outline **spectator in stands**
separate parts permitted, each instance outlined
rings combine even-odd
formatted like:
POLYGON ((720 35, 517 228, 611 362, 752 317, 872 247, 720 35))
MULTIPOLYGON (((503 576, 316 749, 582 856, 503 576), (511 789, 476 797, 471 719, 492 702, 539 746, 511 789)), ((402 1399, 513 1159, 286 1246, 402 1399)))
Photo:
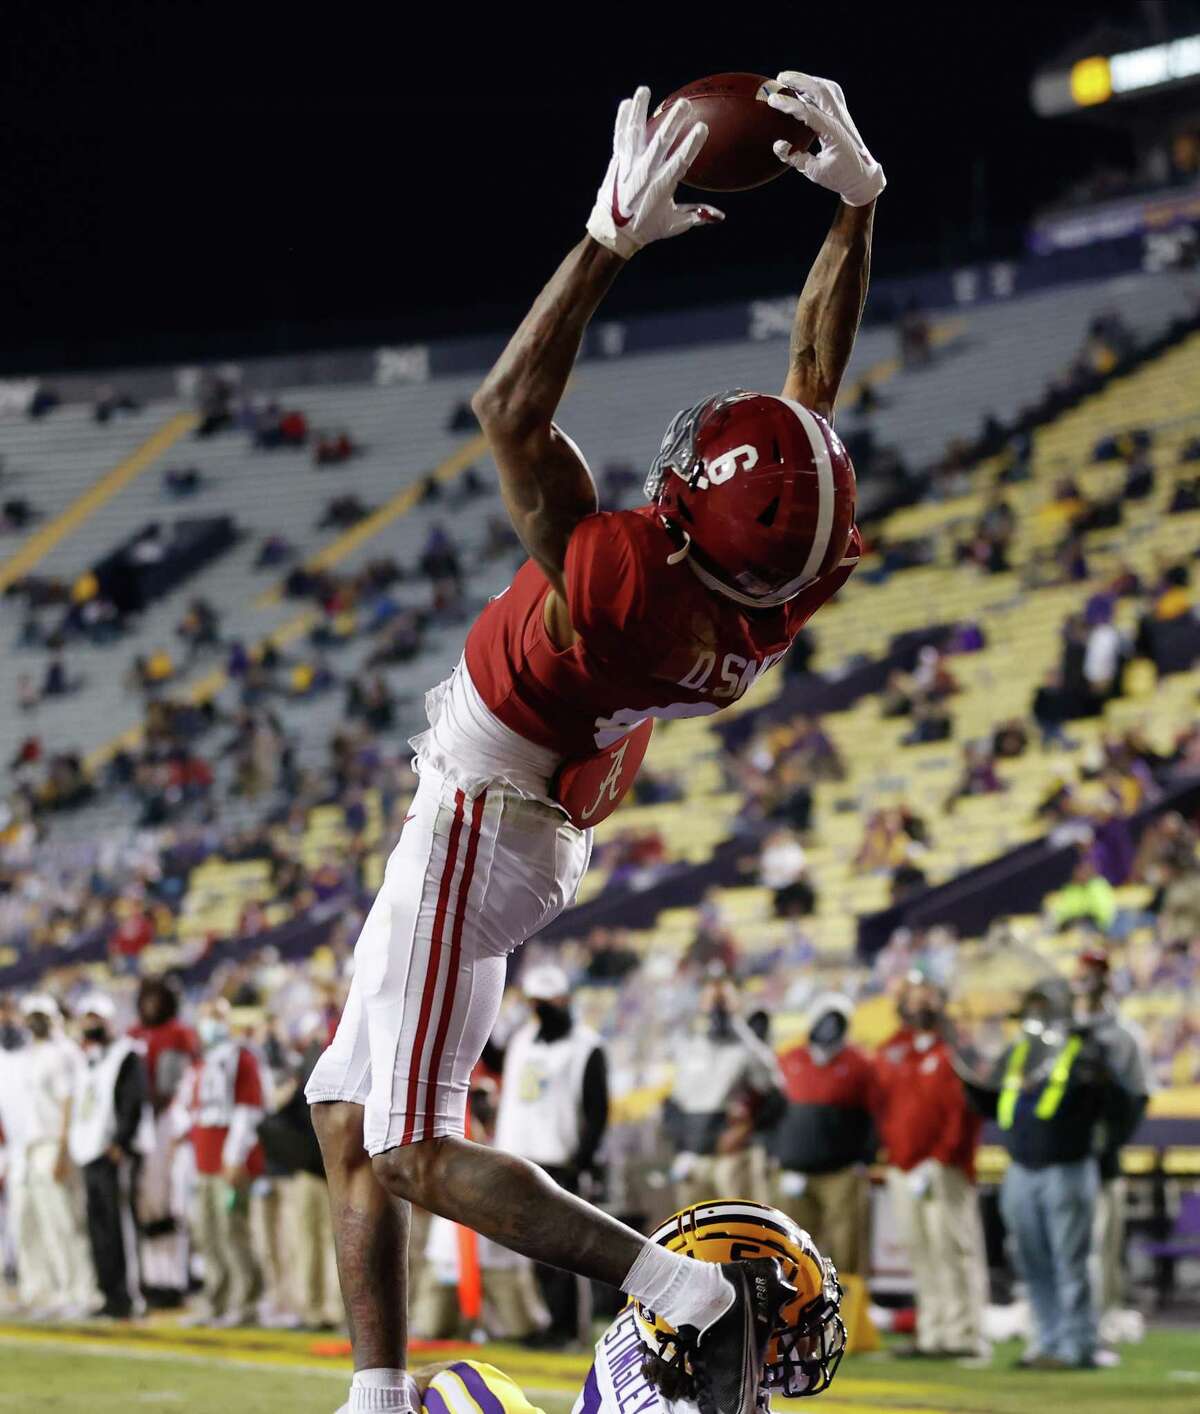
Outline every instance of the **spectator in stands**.
POLYGON ((974 1181, 974 1162, 981 1124, 971 1111, 944 1035, 945 993, 919 970, 906 977, 897 1000, 902 1026, 876 1054, 876 1121, 888 1161, 888 1188, 894 1212, 911 1258, 917 1305, 916 1352, 929 1356, 976 1356, 983 1350, 982 1317, 986 1291, 986 1265, 974 1181))
POLYGON ((196 467, 169 468, 163 475, 163 487, 168 494, 177 499, 183 499, 197 494, 202 489, 203 477, 196 467))
POLYGON ((20 673, 17 678, 17 704, 20 711, 25 712, 31 711, 39 705, 42 695, 31 674, 27 673, 20 673))
POLYGON ((1003 573, 1010 569, 1009 552, 1016 529, 1016 515, 1001 486, 993 490, 970 541, 959 546, 957 557, 960 562, 971 562, 990 573, 1003 573))
POLYGON ((900 362, 905 369, 927 366, 932 358, 932 348, 929 322, 917 304, 914 296, 909 302, 897 323, 900 362))
POLYGON ((976 740, 965 744, 962 775, 945 803, 946 813, 952 813, 960 800, 969 797, 1002 792, 1007 788, 996 771, 996 759, 990 744, 986 741, 976 740))
POLYGON ((588 959, 581 978, 583 984, 605 986, 617 984, 637 969, 640 964, 639 955, 625 944, 621 931, 604 928, 594 928, 584 941, 588 959))
POLYGON ((19 533, 27 529, 38 514, 32 503, 26 498, 18 496, 6 498, 0 506, 0 532, 9 533, 19 533))
POLYGON ((314 464, 318 466, 341 465, 356 455, 363 449, 353 440, 347 428, 340 428, 336 430, 321 429, 315 436, 313 446, 314 464))
POLYGON ((264 1157, 256 1132, 264 1110, 264 1094, 258 1061, 251 1049, 232 1038, 229 1003, 220 998, 202 1005, 196 1026, 203 1054, 181 1087, 175 1111, 176 1133, 189 1135, 196 1168, 193 1238, 204 1261, 204 1296, 198 1316, 201 1323, 228 1326, 251 1323, 262 1291, 262 1273, 250 1241, 249 1210, 251 1182, 264 1171, 264 1157))
POLYGON ((789 829, 778 829, 769 833, 764 840, 758 863, 758 881, 760 885, 771 890, 774 911, 777 917, 796 918, 810 915, 816 907, 817 897, 808 875, 806 853, 796 835, 789 829))
POLYGON ((295 550, 285 536, 274 532, 264 537, 260 545, 255 561, 255 568, 269 568, 285 563, 294 556, 295 550))
POLYGON ((468 400, 463 399, 455 403, 446 422, 446 430, 453 432, 473 432, 478 430, 478 422, 468 400))
POLYGON ((1032 986, 1021 1005, 1022 1037, 1005 1051, 985 1084, 971 1083, 968 1092, 981 1113, 995 1119, 1010 1157, 1001 1192, 1001 1210, 1013 1243, 1014 1258, 1033 1307, 1031 1339, 1020 1365, 1041 1369, 1097 1367, 1098 1329, 1088 1270, 1099 1182, 1096 1154, 1102 1143, 1120 1148, 1133 1131, 1141 1108, 1115 1073, 1097 1028, 1072 1026, 1070 989, 1059 977, 1032 986))
POLYGON ((62 400, 57 390, 51 386, 39 380, 36 385, 26 409, 27 415, 31 420, 39 420, 46 416, 60 405, 62 400))
POLYGON ((1050 668, 1034 693, 1031 711, 1041 735, 1041 745, 1044 750, 1054 747, 1072 749, 1075 744, 1066 737, 1065 724, 1069 714, 1068 705, 1063 690, 1063 675, 1059 668, 1050 668))
POLYGON ((1121 635, 1112 621, 1112 603, 1105 597, 1099 596, 1089 604, 1088 631, 1084 652, 1083 675, 1095 701, 1101 704, 1116 692, 1123 650, 1121 635))
POLYGON ((785 1051, 779 1056, 787 1107, 772 1138, 772 1150, 780 1166, 775 1203, 812 1234, 822 1253, 828 1255, 841 1275, 869 1273, 869 1215, 870 1191, 866 1167, 874 1161, 876 1144, 871 1114, 875 1104, 874 1068, 867 1055, 846 1041, 854 1005, 847 996, 821 991, 807 1010, 807 1041, 785 1051))
POLYGON ((1081 923, 1107 933, 1111 929, 1117 913, 1117 904, 1112 885, 1098 872, 1091 849, 1080 848, 1070 883, 1047 899, 1047 904, 1053 924, 1061 931, 1081 923))
POLYGON ((116 413, 135 413, 141 410, 141 404, 129 393, 109 385, 101 385, 96 392, 93 408, 93 417, 97 423, 104 424, 111 420, 116 413))
POLYGON ((218 374, 207 374, 202 379, 198 393, 199 420, 195 435, 200 438, 206 438, 226 429, 233 425, 232 401, 234 392, 233 384, 218 374))
POLYGON ((370 513, 369 509, 355 493, 348 493, 330 499, 317 523, 317 529, 346 529, 366 518, 370 513))
POLYGON ((47 666, 40 694, 44 697, 57 697, 66 695, 72 691, 72 685, 67 673, 65 663, 61 657, 53 657, 47 666))
MULTIPOLYGON (((540 1165, 556 1183, 574 1193, 595 1191, 599 1152, 608 1124, 608 1071, 606 1054, 600 1035, 574 1017, 567 974, 555 963, 528 966, 520 985, 533 1016, 515 1032, 504 1049, 495 1141, 499 1148, 540 1165)), ((572 1346, 582 1338, 578 1280, 573 1275, 541 1264, 534 1269, 550 1316, 550 1324, 537 1340, 537 1345, 551 1348, 572 1346)))
POLYGON ((732 981, 720 977, 705 983, 692 1024, 675 1039, 672 1051, 675 1069, 672 1089, 663 1111, 663 1127, 676 1152, 672 1170, 676 1207, 681 1208, 717 1193, 734 1193, 759 1202, 770 1201, 765 1153, 756 1133, 773 1125, 782 1111, 782 1078, 772 1052, 751 1032, 737 1012, 738 998, 732 981))
POLYGON ((183 617, 177 626, 176 632, 187 646, 189 662, 203 651, 220 648, 220 628, 218 612, 206 598, 196 597, 190 601, 183 617))
POLYGON ((1183 477, 1177 476, 1168 507, 1169 514, 1186 514, 1200 509, 1200 476, 1183 477))
POLYGON ((1018 758, 1023 755, 1028 745, 1028 731, 1020 718, 1011 718, 996 726, 992 738, 991 751, 994 758, 1009 760, 1018 758))
POLYGON ((939 699, 919 695, 912 701, 912 727, 901 739, 901 746, 921 745, 948 739, 953 733, 953 722, 950 712, 939 699))

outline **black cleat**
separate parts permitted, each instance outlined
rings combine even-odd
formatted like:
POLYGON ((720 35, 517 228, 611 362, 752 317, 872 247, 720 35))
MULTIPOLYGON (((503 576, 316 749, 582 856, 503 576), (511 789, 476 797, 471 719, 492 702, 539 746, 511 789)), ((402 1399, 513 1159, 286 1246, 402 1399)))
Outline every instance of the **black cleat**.
POLYGON ((697 1400, 701 1414, 755 1414, 763 1372, 764 1356, 782 1306, 795 1295, 795 1288, 782 1279, 778 1262, 768 1257, 720 1265, 723 1273, 735 1290, 735 1298, 728 1311, 699 1336, 691 1356, 697 1380, 697 1400))

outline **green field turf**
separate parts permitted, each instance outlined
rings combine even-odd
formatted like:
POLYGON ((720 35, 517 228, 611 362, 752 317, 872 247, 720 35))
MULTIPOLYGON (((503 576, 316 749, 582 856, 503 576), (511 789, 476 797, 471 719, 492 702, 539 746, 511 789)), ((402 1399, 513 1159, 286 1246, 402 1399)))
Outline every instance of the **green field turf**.
MULTIPOLYGON (((132 1338, 121 1332, 33 1333, 6 1327, 0 1337, 0 1410, 79 1411, 90 1414, 135 1410, 179 1410, 194 1414, 332 1414, 344 1398, 347 1378, 337 1363, 308 1356, 300 1343, 249 1335, 184 1341, 161 1329, 132 1338)), ((878 1414, 894 1410, 912 1414, 954 1414, 1111 1414, 1157 1410, 1173 1414, 1200 1411, 1200 1332, 1153 1331, 1142 1346, 1128 1348, 1120 1370, 1062 1374, 1020 1374, 1007 1368, 1018 1352, 1014 1345, 1000 1348, 990 1368, 972 1369, 926 1362, 902 1362, 885 1355, 847 1359, 832 1389, 816 1405, 796 1402, 796 1411, 836 1410, 841 1414, 878 1414)), ((547 1414, 568 1414, 586 1362, 571 1358, 547 1358, 500 1347, 481 1347, 477 1355, 511 1371, 547 1414)))

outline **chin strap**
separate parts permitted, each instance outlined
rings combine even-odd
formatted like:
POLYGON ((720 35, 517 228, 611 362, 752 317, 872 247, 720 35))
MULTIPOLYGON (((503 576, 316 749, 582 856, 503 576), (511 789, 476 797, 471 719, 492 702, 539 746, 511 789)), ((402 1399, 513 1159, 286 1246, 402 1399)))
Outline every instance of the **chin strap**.
POLYGON ((681 563, 689 556, 691 544, 691 536, 685 531, 679 530, 683 538, 682 546, 667 556, 667 564, 673 566, 681 563))

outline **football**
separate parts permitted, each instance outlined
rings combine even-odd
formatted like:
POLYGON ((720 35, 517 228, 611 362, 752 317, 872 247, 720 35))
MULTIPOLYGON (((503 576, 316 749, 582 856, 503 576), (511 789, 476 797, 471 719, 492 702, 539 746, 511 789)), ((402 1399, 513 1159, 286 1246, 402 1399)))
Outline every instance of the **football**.
POLYGON ((779 138, 807 150, 816 137, 809 127, 767 105, 767 97, 784 86, 762 75, 732 71, 699 79, 675 91, 660 103, 650 118, 651 132, 675 103, 684 98, 692 103, 696 119, 708 124, 708 137, 683 180, 690 186, 707 192, 745 191, 765 184, 789 170, 774 154, 773 145, 779 138))

